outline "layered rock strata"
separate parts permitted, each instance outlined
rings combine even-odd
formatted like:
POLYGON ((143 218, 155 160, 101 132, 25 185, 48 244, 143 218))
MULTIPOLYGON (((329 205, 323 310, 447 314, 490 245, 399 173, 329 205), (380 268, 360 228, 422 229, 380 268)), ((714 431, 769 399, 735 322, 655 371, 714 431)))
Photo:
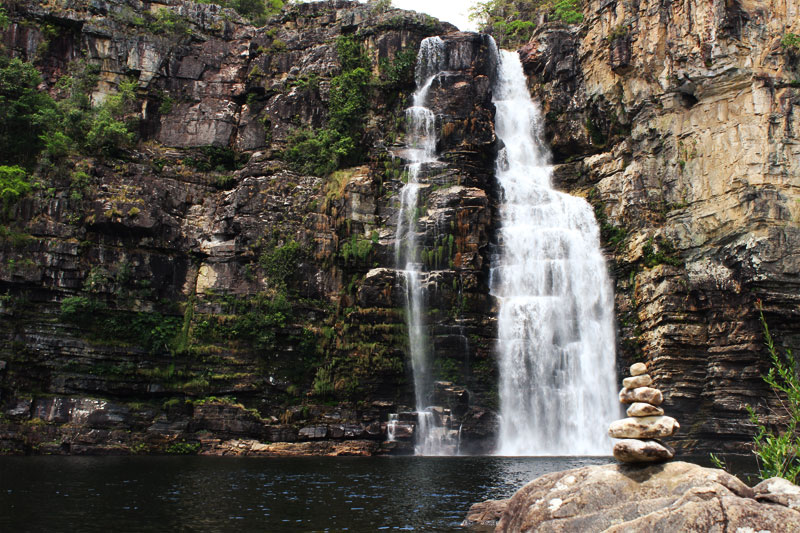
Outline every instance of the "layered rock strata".
POLYGON ((33 63, 43 76, 42 89, 58 97, 57 82, 65 76, 89 84, 96 105, 115 92, 121 81, 135 80, 137 87, 130 123, 136 125, 141 141, 121 158, 74 155, 56 170, 44 164, 35 177, 41 185, 11 208, 0 239, 0 450, 5 453, 265 453, 250 441, 275 444, 276 453, 326 453, 359 442, 364 453, 409 452, 408 438, 386 443, 388 414, 412 410, 413 398, 400 291, 393 258, 398 192, 403 184, 404 115, 413 87, 414 58, 423 37, 446 34, 446 70, 430 92, 443 161, 427 173, 420 187, 419 240, 426 261, 427 315, 434 355, 432 379, 455 384, 437 397, 443 413, 459 417, 464 451, 490 451, 493 445, 495 368, 491 353, 495 335, 486 272, 492 223, 493 109, 491 102, 492 59, 486 35, 452 33, 456 28, 420 14, 341 0, 293 4, 256 29, 231 10, 193 1, 104 0, 97 2, 15 2, 6 9, 11 23, 2 35, 3 52, 33 63), (307 131, 321 136, 329 125, 333 93, 348 83, 346 53, 364 54, 369 82, 358 96, 363 99, 354 138, 358 153, 350 164, 327 177, 296 171, 282 154, 307 131))
POLYGON ((626 463, 645 463, 671 460, 675 454, 674 449, 657 439, 672 437, 681 427, 675 419, 664 415, 664 410, 659 406, 663 400, 660 390, 649 386, 654 382, 647 372, 647 366, 642 363, 636 363, 630 367, 631 377, 623 378, 623 388, 618 395, 622 404, 631 404, 627 411, 628 418, 616 421, 611 424, 608 431, 610 437, 621 440, 615 443, 613 450, 613 456, 620 461, 626 463))
POLYGON ((800 34, 798 3, 772 0, 762 2, 708 0, 615 2, 591 0, 584 2, 583 25, 540 24, 530 43, 520 51, 533 93, 540 99, 547 119, 547 140, 552 144, 557 187, 586 197, 594 204, 616 285, 620 371, 635 361, 644 360, 664 393, 664 399, 684 427, 674 445, 697 450, 747 452, 754 429, 748 421, 747 404, 775 422, 769 403, 773 401, 761 378, 770 363, 762 344, 756 303, 762 301, 766 319, 781 344, 797 352, 800 347, 800 184, 796 178, 800 173, 800 53, 780 42, 789 34, 800 34))

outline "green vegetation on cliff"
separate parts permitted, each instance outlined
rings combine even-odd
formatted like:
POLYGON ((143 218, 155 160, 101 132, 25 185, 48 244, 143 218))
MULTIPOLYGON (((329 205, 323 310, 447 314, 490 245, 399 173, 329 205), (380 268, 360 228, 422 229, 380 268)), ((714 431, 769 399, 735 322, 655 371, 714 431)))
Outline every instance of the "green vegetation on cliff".
POLYGON ((370 62, 364 51, 361 43, 352 36, 339 36, 336 47, 342 68, 341 74, 332 78, 330 83, 329 112, 328 125, 324 128, 295 130, 289 139, 283 157, 296 171, 315 175, 327 175, 344 166, 357 164, 362 157, 359 143, 362 133, 364 117, 367 111, 369 91, 372 81, 370 62))
POLYGON ((778 398, 780 403, 780 414, 785 417, 786 425, 780 432, 761 420, 752 407, 747 406, 751 420, 756 426, 757 430, 754 439, 754 451, 759 461, 759 474, 762 480, 777 476, 796 483, 800 474, 800 411, 800 381, 797 362, 791 351, 787 349, 782 357, 779 353, 770 332, 762 310, 759 304, 759 316, 763 331, 764 339, 771 360, 771 368, 763 378, 778 398))
POLYGON ((781 40, 781 44, 783 48, 795 52, 800 51, 800 35, 792 33, 785 33, 781 40))
POLYGON ((542 19, 562 22, 568 24, 576 24, 583 21, 582 6, 582 0, 488 0, 484 2, 479 2, 472 10, 471 17, 475 20, 479 21, 481 30, 491 34, 501 48, 512 48, 519 47, 529 40, 538 21, 542 19))
POLYGON ((214 4, 233 9, 256 25, 263 25, 268 17, 279 12, 284 5, 284 0, 197 0, 201 3, 214 4))
POLYGON ((115 156, 133 143, 135 136, 132 130, 138 123, 135 107, 137 85, 135 81, 124 80, 119 83, 118 92, 107 96, 102 104, 92 105, 90 95, 98 80, 98 69, 83 62, 73 64, 70 74, 63 76, 56 85, 57 99, 38 89, 43 80, 32 63, 0 55, 0 163, 21 165, 32 168, 42 154, 51 164, 71 154, 81 153, 86 155, 115 156))

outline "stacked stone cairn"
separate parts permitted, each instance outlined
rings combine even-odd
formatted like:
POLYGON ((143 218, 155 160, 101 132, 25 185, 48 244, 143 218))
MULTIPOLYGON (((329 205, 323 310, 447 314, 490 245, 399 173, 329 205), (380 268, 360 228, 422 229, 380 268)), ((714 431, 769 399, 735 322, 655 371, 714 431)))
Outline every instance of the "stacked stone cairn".
POLYGON ((621 440, 614 444, 613 455, 617 460, 627 463, 647 463, 668 461, 674 457, 675 450, 657 439, 672 436, 680 427, 676 419, 664 415, 664 411, 660 406, 664 400, 660 390, 651 387, 652 379, 647 373, 647 366, 642 363, 636 363, 630 368, 631 376, 623 380, 623 388, 619 394, 620 403, 630 404, 627 410, 628 418, 613 422, 609 428, 609 436, 621 440))

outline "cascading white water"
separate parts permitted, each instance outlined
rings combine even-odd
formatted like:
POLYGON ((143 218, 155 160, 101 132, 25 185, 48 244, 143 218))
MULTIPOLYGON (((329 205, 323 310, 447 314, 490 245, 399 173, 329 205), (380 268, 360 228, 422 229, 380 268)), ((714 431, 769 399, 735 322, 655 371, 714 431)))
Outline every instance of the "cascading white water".
POLYGON ((502 50, 494 96, 496 108, 496 133, 505 146, 497 156, 496 174, 501 190, 501 226, 499 234, 500 253, 491 271, 492 292, 499 302, 498 322, 501 419, 498 455, 607 455, 612 447, 605 430, 618 413, 615 384, 615 341, 613 321, 613 295, 599 243, 599 231, 592 209, 585 200, 552 190, 548 149, 541 138, 543 124, 540 111, 530 98, 518 54, 502 50))
POLYGON ((425 295, 421 278, 423 274, 417 241, 417 222, 420 173, 425 165, 436 161, 436 140, 435 117, 432 111, 425 106, 429 90, 436 77, 444 68, 444 42, 438 37, 430 37, 421 43, 416 66, 416 82, 418 88, 413 97, 413 106, 406 110, 408 129, 407 169, 408 179, 400 194, 400 209, 397 226, 395 249, 396 268, 403 274, 406 294, 406 319, 409 337, 409 347, 414 378, 417 417, 416 438, 416 455, 448 455, 451 447, 446 444, 446 428, 436 423, 434 415, 428 407, 432 387, 430 367, 430 353, 424 318, 425 295))

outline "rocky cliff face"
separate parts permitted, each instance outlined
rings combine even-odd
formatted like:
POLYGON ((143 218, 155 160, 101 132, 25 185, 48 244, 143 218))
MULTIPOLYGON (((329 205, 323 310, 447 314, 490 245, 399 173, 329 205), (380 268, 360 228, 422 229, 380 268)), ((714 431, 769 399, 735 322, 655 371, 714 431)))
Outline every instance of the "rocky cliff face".
MULTIPOLYGON (((260 29, 248 25, 234 12, 207 3, 111 0, 102 2, 18 2, 8 11, 12 22, 4 35, 5 52, 36 64, 51 92, 62 77, 96 75, 92 99, 100 103, 124 81, 136 80, 140 143, 120 159, 73 157, 60 168, 40 167, 35 175, 42 186, 15 205, 4 234, 0 272, 2 303, 0 388, 3 413, 0 446, 5 452, 92 453, 160 452, 255 453, 384 453, 403 450, 412 435, 385 444, 387 415, 413 404, 413 387, 405 351, 404 297, 394 270, 394 239, 400 188, 403 183, 403 112, 414 89, 414 62, 421 39, 455 30, 424 15, 339 1, 292 5, 260 29), (342 38, 366 54, 370 79, 360 117, 358 166, 342 169, 325 178, 294 172, 281 155, 299 131, 319 131, 330 123, 332 85, 346 83, 342 38), (272 450, 258 442, 288 442, 272 450)), ((443 162, 426 171, 419 216, 430 295, 428 323, 436 350, 436 400, 463 417, 465 446, 485 451, 491 448, 492 405, 495 385, 486 250, 492 227, 493 112, 487 36, 455 33, 445 40, 449 74, 436 80, 431 106, 437 112, 443 162)))
POLYGON ((584 25, 577 27, 542 27, 521 51, 533 92, 540 96, 545 110, 561 186, 594 202, 616 278, 621 365, 640 359, 648 362, 670 408, 683 425, 675 444, 696 449, 743 450, 753 434, 744 405, 764 407, 773 401, 760 377, 768 367, 756 310, 759 300, 775 336, 788 347, 798 348, 798 300, 800 233, 798 114, 795 109, 800 98, 797 51, 780 45, 783 35, 797 30, 798 6, 791 2, 714 1, 710 2, 587 2, 584 25))
MULTIPOLYGON (((219 6, 179 1, 106 0, 98 2, 15 2, 3 40, 6 52, 35 63, 53 95, 62 76, 97 75, 91 97, 99 103, 129 79, 137 82, 135 121, 141 141, 121 158, 72 157, 58 169, 42 165, 35 174, 40 186, 16 205, 7 220, 0 250, 0 404, 0 447, 4 452, 95 453, 159 452, 364 454, 402 451, 411 435, 386 443, 387 414, 407 410, 414 403, 401 289, 394 263, 394 241, 404 170, 404 113, 414 88, 413 59, 423 37, 444 34, 448 72, 436 78, 428 105, 437 116, 440 161, 423 172, 419 219, 430 334, 434 346, 435 400, 461 418, 466 450, 491 450, 496 392, 494 303, 488 293, 488 264, 496 225, 491 55, 487 36, 458 33, 429 17, 339 0, 292 5, 259 29, 219 6), (296 172, 283 155, 302 131, 321 131, 331 124, 332 99, 349 70, 339 44, 342 37, 364 49, 370 66, 358 128, 358 151, 347 166, 325 177, 296 172)), ((778 44, 797 8, 782 2, 652 2, 588 2, 583 26, 543 25, 521 53, 532 88, 544 105, 560 188, 588 197, 595 206, 616 280, 620 367, 646 359, 668 408, 682 424, 679 447, 743 450, 752 437, 744 406, 767 398, 760 376, 767 367, 754 303, 760 300, 777 339, 798 346, 798 216, 798 58, 778 44)))

